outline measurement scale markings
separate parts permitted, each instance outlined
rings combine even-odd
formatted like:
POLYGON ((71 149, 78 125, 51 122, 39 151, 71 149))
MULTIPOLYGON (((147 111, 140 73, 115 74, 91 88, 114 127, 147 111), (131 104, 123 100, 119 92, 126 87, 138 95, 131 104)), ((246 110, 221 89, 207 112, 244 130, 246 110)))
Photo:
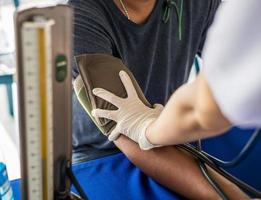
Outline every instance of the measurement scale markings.
POLYGON ((40 155, 40 145, 39 108, 38 104, 39 100, 38 85, 38 63, 37 65, 38 57, 38 51, 36 51, 38 48, 37 40, 38 41, 37 29, 32 22, 24 22, 22 30, 23 53, 24 81, 25 105, 25 109, 26 125, 25 123, 26 131, 26 138, 27 160, 28 192, 28 200, 42 200, 42 169, 40 155), (35 153, 35 156, 32 156, 32 153, 35 153), (27 58, 34 58, 32 59, 25 59, 27 58), (28 46, 27 44, 32 44, 28 46), (27 89, 30 88, 30 90, 27 89))

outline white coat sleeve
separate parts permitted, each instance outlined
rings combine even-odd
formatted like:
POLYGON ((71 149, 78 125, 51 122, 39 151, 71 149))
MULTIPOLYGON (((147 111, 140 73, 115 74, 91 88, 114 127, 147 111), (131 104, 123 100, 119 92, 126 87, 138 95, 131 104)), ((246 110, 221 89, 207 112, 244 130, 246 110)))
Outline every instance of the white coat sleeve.
POLYGON ((203 53, 204 66, 203 71, 214 97, 222 112, 233 124, 243 127, 261 127, 261 0, 229 0, 220 7, 213 25, 208 34, 206 44, 203 53))

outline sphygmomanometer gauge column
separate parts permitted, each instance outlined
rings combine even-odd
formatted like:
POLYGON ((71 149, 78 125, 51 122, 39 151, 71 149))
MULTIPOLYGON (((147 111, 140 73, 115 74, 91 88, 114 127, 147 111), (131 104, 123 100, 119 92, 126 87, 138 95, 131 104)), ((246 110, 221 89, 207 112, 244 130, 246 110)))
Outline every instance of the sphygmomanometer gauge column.
POLYGON ((24 99, 26 123, 26 150, 28 178, 28 186, 30 189, 28 194, 30 200, 37 199, 53 199, 53 157, 52 159, 53 151, 52 140, 53 136, 52 113, 52 108, 47 105, 52 105, 52 75, 51 71, 52 67, 51 50, 52 50, 51 39, 51 29, 54 23, 54 20, 47 20, 43 17, 38 16, 32 21, 23 23, 22 28, 22 44, 23 60, 24 94, 25 99, 24 99))
POLYGON ((16 11, 16 36, 17 58, 17 67, 19 126, 21 154, 22 200, 44 200, 69 199, 71 182, 64 170, 71 162, 71 99, 72 95, 70 66, 71 67, 72 48, 73 12, 69 5, 57 5, 42 7, 34 7, 23 10, 16 11))

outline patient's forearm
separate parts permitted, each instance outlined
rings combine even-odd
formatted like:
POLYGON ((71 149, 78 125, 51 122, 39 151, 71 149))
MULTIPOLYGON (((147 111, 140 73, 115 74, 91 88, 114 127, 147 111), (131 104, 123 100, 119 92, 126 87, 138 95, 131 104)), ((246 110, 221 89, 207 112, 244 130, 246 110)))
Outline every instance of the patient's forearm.
MULTIPOLYGON (((163 185, 171 190, 176 192, 188 198, 193 199, 220 199, 216 193, 208 183, 202 175, 195 159, 186 153, 172 146, 160 148, 153 149, 149 151, 141 151, 137 144, 124 136, 120 136, 115 142, 119 149, 137 166, 146 174, 152 177, 157 181, 163 185)), ((217 179, 221 182, 224 189, 230 194, 232 199, 245 199, 247 198, 237 187, 218 175, 216 175, 217 179)))

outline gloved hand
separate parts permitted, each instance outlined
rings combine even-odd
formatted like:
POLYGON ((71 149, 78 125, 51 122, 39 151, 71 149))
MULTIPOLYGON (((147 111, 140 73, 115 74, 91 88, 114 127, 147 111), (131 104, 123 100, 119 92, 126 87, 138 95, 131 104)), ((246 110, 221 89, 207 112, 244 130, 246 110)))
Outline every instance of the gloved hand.
POLYGON ((122 134, 128 137, 139 144, 140 148, 146 150, 156 147, 161 145, 154 145, 149 142, 146 137, 145 133, 147 128, 151 123, 157 119, 164 107, 160 104, 155 104, 152 108, 148 107, 140 100, 129 76, 125 71, 120 71, 119 75, 122 82, 126 90, 127 94, 127 98, 122 98, 115 95, 108 91, 101 88, 96 88, 93 90, 93 94, 111 103, 116 106, 119 110, 110 110, 94 109, 91 114, 96 117, 105 118, 110 119, 118 123, 109 136, 109 140, 115 140, 122 134))

